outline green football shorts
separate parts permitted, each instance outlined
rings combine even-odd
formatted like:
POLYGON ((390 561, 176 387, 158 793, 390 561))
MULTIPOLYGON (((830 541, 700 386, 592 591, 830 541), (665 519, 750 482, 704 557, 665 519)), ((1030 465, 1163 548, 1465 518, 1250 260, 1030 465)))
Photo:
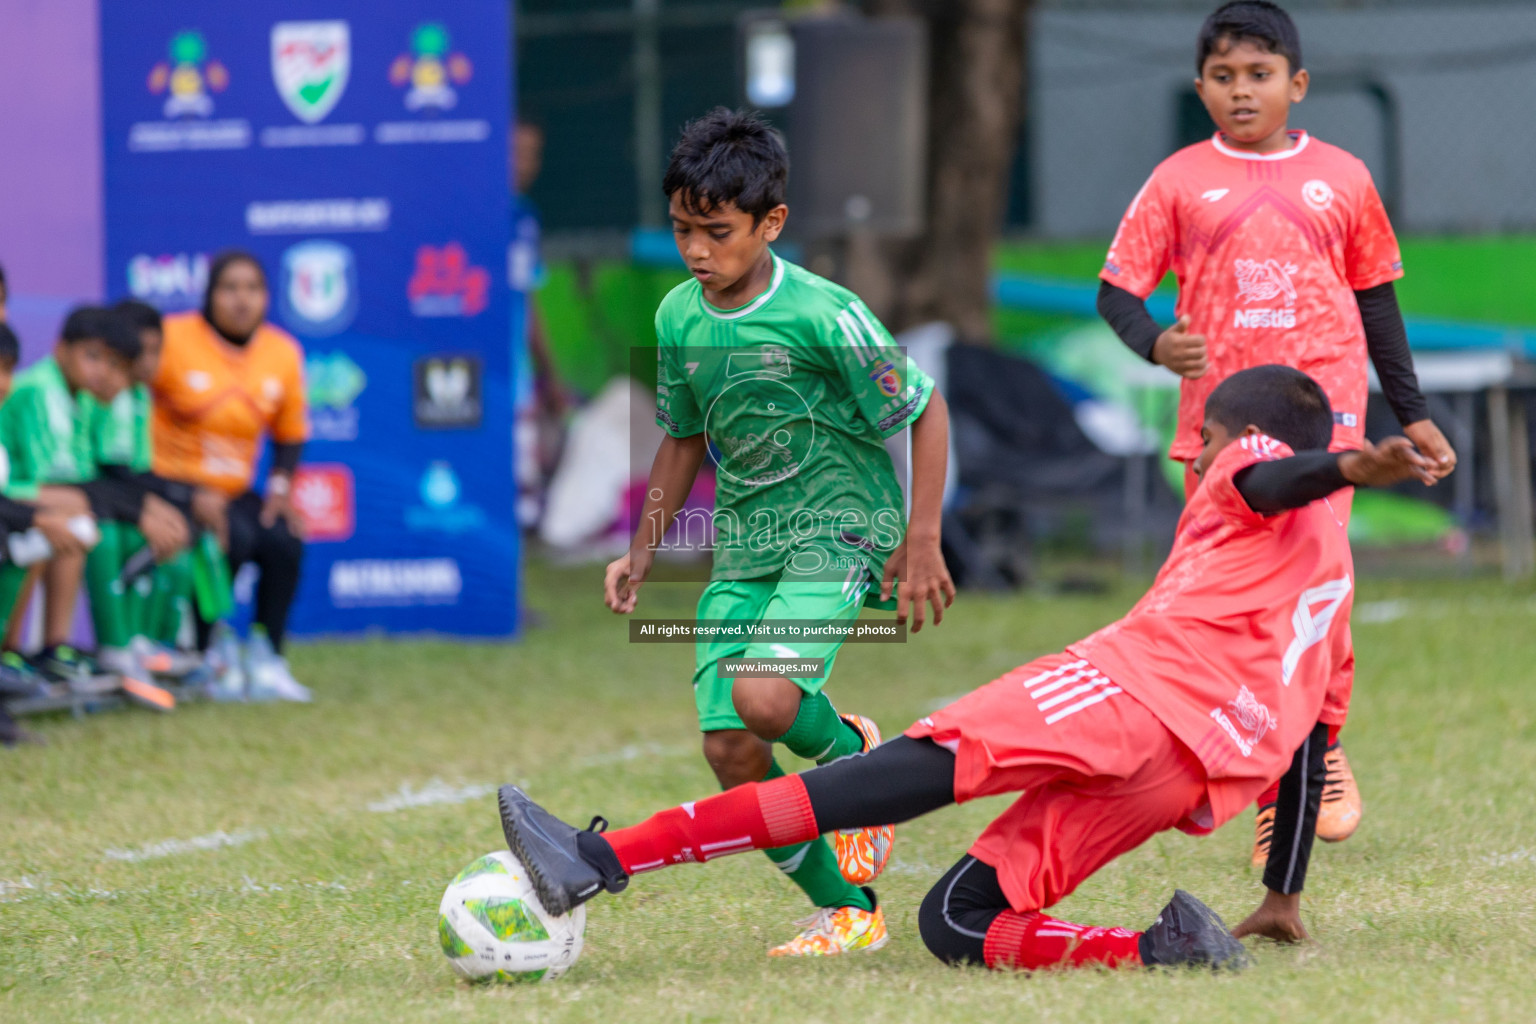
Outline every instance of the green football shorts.
MULTIPOLYGON (((866 571, 845 581, 782 581, 778 575, 741 580, 710 581, 699 600, 697 619, 763 622, 775 620, 799 620, 830 624, 856 621, 872 584, 866 571)), ((733 707, 733 678, 718 678, 717 663, 724 658, 787 658, 824 659, 824 672, 821 678, 791 678, 808 695, 821 691, 843 641, 840 637, 827 640, 815 639, 751 640, 744 638, 704 639, 695 644, 696 662, 693 685, 701 732, 746 728, 733 707)))

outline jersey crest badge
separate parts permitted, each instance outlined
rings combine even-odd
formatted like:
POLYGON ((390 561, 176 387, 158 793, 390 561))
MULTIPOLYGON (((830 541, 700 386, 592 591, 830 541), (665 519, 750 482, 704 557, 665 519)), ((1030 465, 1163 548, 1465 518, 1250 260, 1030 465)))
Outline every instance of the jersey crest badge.
POLYGON ((870 374, 870 379, 876 383, 882 393, 888 397, 895 397, 901 393, 901 379, 893 364, 887 360, 876 366, 870 374))
POLYGON ((1330 208, 1334 199, 1334 192, 1329 184, 1320 179, 1313 179, 1304 183, 1302 187, 1302 197, 1306 204, 1313 210, 1317 212, 1324 212, 1330 208))

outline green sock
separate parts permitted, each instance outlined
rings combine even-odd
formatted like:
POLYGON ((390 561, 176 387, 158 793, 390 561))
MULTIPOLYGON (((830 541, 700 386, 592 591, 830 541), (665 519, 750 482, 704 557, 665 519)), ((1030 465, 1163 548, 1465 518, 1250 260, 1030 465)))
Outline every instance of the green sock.
POLYGON ((28 569, 6 563, 0 566, 0 631, 8 623, 28 573, 28 569))
MULTIPOLYGON (((865 910, 874 910, 873 903, 862 889, 845 880, 837 868, 836 859, 825 838, 819 837, 812 841, 763 851, 818 907, 856 906, 865 910)), ((767 781, 786 775, 775 760, 762 781, 767 781)))
MULTIPOLYGON (((158 567, 147 574, 141 574, 122 594, 124 620, 129 636, 150 635, 147 626, 150 609, 150 602, 154 587, 154 576, 159 571, 158 567)), ((120 526, 121 559, 124 564, 141 550, 147 547, 147 541, 136 526, 125 523, 120 526)))
POLYGON ((154 586, 146 608, 145 634, 161 643, 175 647, 180 629, 182 599, 190 597, 192 590, 191 553, 185 550, 169 561, 157 566, 153 575, 154 586))
POLYGON ((96 639, 99 646, 122 647, 127 645, 131 637, 127 619, 125 597, 118 585, 118 577, 123 567, 125 554, 122 524, 107 520, 98 522, 100 541, 87 555, 84 575, 96 639))
POLYGON ((854 729, 841 719, 825 694, 819 692, 814 694, 803 694, 797 715, 789 731, 774 741, 783 744, 797 756, 823 764, 863 750, 863 739, 854 729))

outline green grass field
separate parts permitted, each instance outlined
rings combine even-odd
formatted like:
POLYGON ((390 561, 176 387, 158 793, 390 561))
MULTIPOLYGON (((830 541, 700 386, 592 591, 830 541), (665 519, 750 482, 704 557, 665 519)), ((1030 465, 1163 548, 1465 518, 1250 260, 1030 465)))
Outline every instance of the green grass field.
MULTIPOLYGON (((805 1021, 1518 1021, 1536 1017, 1536 810, 1529 793, 1536 771, 1536 603, 1527 592, 1487 581, 1361 582, 1354 629, 1359 661, 1354 720, 1346 736, 1366 800, 1366 823, 1349 843, 1318 849, 1304 909, 1315 942, 1293 949, 1257 944, 1254 969, 1238 976, 1092 971, 1025 976, 943 968, 922 949, 914 918, 922 894, 1000 805, 955 807, 899 830, 895 862, 880 886, 894 938, 886 950, 828 962, 769 961, 764 954, 806 910, 789 884, 758 854, 639 878, 626 894, 591 904, 585 957, 565 980, 544 986, 475 988, 456 981, 437 946, 434 915, 443 887, 461 865, 501 844, 491 787, 513 779, 571 819, 602 811, 618 824, 713 789, 693 725, 687 645, 628 646, 622 624, 599 607, 596 571, 532 567, 527 600, 543 621, 515 646, 377 642, 297 647, 294 668, 318 693, 315 706, 187 706, 171 717, 127 712, 42 722, 49 745, 0 752, 0 1021, 805 1021)), ((1123 611, 1138 594, 1129 585, 1104 598, 961 595, 948 622, 902 646, 853 646, 841 657, 831 691, 842 706, 875 715, 892 731, 944 700, 1028 658, 1057 649, 1123 611)), ((1261 894, 1247 863, 1251 823, 1244 817, 1208 839, 1166 834, 1101 872, 1060 908, 1074 920, 1144 926, 1177 884, 1200 894, 1235 924, 1261 894)), ((697 587, 652 585, 642 596, 642 613, 688 615, 697 587)))

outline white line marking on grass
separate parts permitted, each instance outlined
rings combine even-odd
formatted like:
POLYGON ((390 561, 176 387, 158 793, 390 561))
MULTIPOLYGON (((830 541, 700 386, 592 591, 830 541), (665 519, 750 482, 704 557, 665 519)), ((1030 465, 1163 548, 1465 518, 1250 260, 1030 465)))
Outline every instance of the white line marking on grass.
POLYGON ((1508 853, 1488 856, 1482 859, 1486 864, 1496 867, 1503 867, 1515 864, 1536 861, 1536 853, 1528 849, 1521 849, 1508 853))
POLYGON ((1500 601, 1477 598, 1469 598, 1462 600, 1440 599, 1392 599, 1356 604, 1350 616, 1356 624, 1383 624, 1410 617, 1432 617, 1436 618, 1459 617, 1522 616, 1536 615, 1536 600, 1529 599, 1522 601, 1504 600, 1500 601))
MULTIPOLYGON (((237 890, 244 893, 275 893, 284 891, 284 886, 270 883, 264 885, 254 880, 248 875, 242 875, 242 884, 237 890)), ((343 892, 351 891, 345 885, 337 881, 330 882, 307 882, 289 886, 289 888, 343 892)))
POLYGON ((493 794, 498 790, 494 784, 466 784, 455 786, 445 783, 439 779, 433 779, 417 790, 413 790, 409 784, 402 784, 396 794, 385 799, 367 804, 367 810, 377 813, 390 813, 417 807, 463 803, 493 794))
POLYGON ((109 860, 136 862, 201 851, 241 845, 267 836, 266 830, 254 829, 228 833, 221 830, 186 840, 170 839, 144 845, 134 850, 112 848, 104 851, 104 857, 109 860))
POLYGON ((897 859, 887 865, 884 874, 889 875, 904 875, 919 876, 934 879, 941 877, 947 869, 934 866, 922 861, 908 861, 897 859))
POLYGON ((35 891, 41 888, 28 876, 24 876, 18 879, 0 879, 0 900, 9 901, 15 894, 24 892, 35 891))
POLYGON ((1393 622, 1405 617, 1411 612, 1411 604, 1406 600, 1398 599, 1364 602, 1353 609, 1351 618, 1354 622, 1362 624, 1377 624, 1393 622))
POLYGON ((574 760, 568 764, 572 768, 582 768, 601 767, 630 762, 644 758, 671 758, 692 755, 696 748, 648 743, 627 745, 618 749, 574 760))

